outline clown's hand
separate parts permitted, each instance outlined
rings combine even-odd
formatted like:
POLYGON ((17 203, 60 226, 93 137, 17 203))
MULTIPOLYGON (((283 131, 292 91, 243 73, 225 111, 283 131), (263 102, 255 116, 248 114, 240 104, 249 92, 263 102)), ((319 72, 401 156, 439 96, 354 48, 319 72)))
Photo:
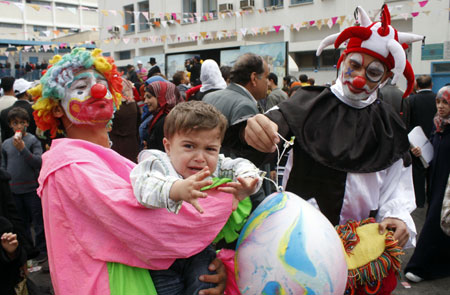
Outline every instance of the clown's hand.
POLYGON ((258 184, 258 178, 247 177, 243 178, 238 176, 237 182, 230 182, 225 186, 217 188, 221 191, 228 193, 233 194, 234 197, 232 209, 233 211, 237 209, 238 203, 250 195, 254 193, 258 184))
POLYGON ((384 234, 385 230, 392 230, 394 233, 393 238, 398 241, 398 245, 403 248, 404 246, 407 242, 409 238, 409 233, 406 224, 402 220, 395 218, 385 218, 379 225, 379 230, 380 234, 384 234))
POLYGON ((212 180, 204 179, 210 175, 209 169, 206 165, 202 170, 191 176, 187 178, 182 180, 178 180, 174 182, 170 190, 170 197, 174 202, 184 201, 189 203, 194 206, 196 210, 202 213, 204 212, 197 200, 199 198, 206 198, 208 193, 201 192, 200 189, 204 187, 212 184, 212 180))

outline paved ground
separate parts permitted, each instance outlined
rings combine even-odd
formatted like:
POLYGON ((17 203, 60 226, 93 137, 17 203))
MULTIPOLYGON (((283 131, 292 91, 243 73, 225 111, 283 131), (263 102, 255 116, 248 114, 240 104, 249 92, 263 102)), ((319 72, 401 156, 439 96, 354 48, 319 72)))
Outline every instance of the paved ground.
MULTIPOLYGON (((450 277, 444 279, 428 281, 424 281, 417 284, 408 282, 404 277, 402 272, 402 277, 393 295, 450 295, 450 277), (402 282, 406 283, 411 288, 405 288, 402 284, 402 282)), ((31 279, 38 285, 41 290, 43 295, 53 294, 47 262, 41 265, 43 266, 41 270, 30 274, 31 279)), ((413 217, 420 232, 425 218, 425 209, 418 208, 413 214, 413 217)), ((403 261, 402 266, 405 267, 412 254, 414 249, 407 249, 405 255, 402 260, 403 261)))

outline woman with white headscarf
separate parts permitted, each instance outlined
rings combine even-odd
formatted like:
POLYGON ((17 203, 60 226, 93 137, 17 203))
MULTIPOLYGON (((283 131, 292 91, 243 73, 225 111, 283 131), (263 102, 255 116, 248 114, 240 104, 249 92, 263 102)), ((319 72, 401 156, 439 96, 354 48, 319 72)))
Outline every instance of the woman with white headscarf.
POLYGON ((222 76, 220 69, 218 65, 215 61, 211 59, 206 59, 202 64, 200 78, 201 82, 202 82, 200 90, 193 96, 192 96, 190 100, 201 100, 208 93, 218 90, 224 89, 228 86, 222 76))

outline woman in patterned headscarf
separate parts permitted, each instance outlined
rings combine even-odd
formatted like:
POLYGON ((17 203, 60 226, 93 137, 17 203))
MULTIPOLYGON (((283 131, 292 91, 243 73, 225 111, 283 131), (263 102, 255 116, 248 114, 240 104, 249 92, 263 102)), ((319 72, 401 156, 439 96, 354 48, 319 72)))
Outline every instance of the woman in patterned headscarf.
POLYGON ((146 141, 146 148, 151 149, 156 149, 164 151, 163 141, 164 135, 163 129, 165 117, 175 105, 183 101, 181 94, 173 83, 160 81, 155 81, 145 87, 144 100, 148 107, 149 111, 153 113, 153 118, 149 125, 146 141))

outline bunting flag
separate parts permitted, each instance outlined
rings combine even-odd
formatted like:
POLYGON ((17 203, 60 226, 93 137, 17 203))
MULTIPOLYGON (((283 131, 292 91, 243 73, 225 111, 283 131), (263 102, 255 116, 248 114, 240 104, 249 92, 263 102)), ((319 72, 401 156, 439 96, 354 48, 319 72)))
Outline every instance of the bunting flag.
POLYGON ((128 44, 130 40, 129 38, 122 38, 122 41, 126 44, 128 44))
POLYGON ((419 12, 413 12, 411 13, 412 17, 417 17, 419 14, 419 12))
POLYGON ((276 25, 278 26, 273 26, 275 30, 276 33, 280 33, 279 32, 281 28, 281 25, 276 25))
POLYGON ((309 20, 309 25, 312 26, 315 24, 315 20, 311 20, 310 22, 309 20))
POLYGON ((420 1, 418 2, 421 8, 422 8, 427 5, 428 1, 429 0, 424 0, 426 1, 420 1))
POLYGON ((37 11, 40 11, 40 5, 33 4, 30 4, 28 5, 37 11))
POLYGON ((322 20, 317 20, 316 25, 319 30, 321 30, 322 24, 322 20))
POLYGON ((242 36, 245 36, 247 32, 247 28, 241 28, 240 30, 242 34, 242 36))
POLYGON ((109 14, 107 10, 100 10, 101 12, 104 16, 108 16, 109 14))

